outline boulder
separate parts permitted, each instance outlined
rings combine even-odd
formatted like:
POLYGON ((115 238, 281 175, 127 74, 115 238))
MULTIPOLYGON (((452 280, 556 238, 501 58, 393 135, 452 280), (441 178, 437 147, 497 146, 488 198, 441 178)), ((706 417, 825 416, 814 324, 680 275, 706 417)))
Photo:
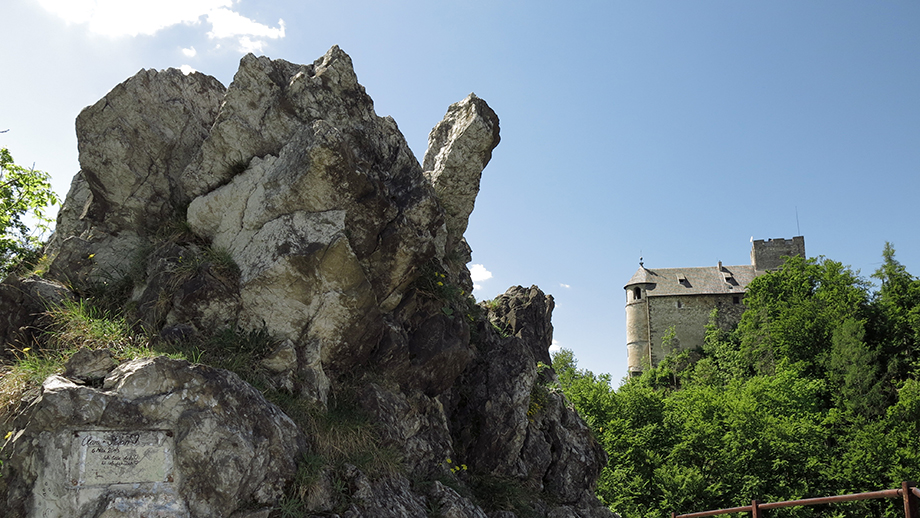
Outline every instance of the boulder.
POLYGON ((48 247, 48 255, 53 258, 48 272, 54 277, 79 283, 124 277, 131 268, 131 263, 153 234, 183 209, 188 196, 183 191, 179 180, 186 167, 200 147, 216 117, 225 89, 215 78, 198 73, 184 74, 175 68, 162 71, 144 70, 117 86, 102 99, 81 111, 76 123, 81 170, 74 179, 58 217, 56 231, 48 247))
POLYGON ((63 376, 78 383, 93 382, 97 382, 102 380, 118 365, 111 351, 107 349, 97 349, 81 348, 68 360, 65 366, 63 376))
POLYGON ((0 503, 7 517, 46 516, 229 516, 240 509, 275 507, 296 470, 296 461, 305 449, 305 436, 290 419, 234 373, 157 356, 129 361, 109 372, 100 388, 80 384, 59 374, 45 380, 39 396, 15 419, 13 435, 3 449, 8 458, 2 465, 6 500, 0 503))
POLYGON ((36 334, 41 335, 42 329, 41 320, 46 311, 67 301, 72 299, 73 295, 62 283, 36 276, 21 278, 12 273, 0 283, 0 357, 4 356, 10 346, 14 346, 21 350, 34 345, 37 339, 36 334))

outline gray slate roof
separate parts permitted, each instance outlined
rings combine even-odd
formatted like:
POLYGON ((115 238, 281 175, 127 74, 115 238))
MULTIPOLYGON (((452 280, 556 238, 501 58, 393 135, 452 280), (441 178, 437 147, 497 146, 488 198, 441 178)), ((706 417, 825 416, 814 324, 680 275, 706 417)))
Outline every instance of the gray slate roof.
POLYGON ((699 295, 708 294, 743 294, 751 280, 762 272, 755 272, 753 265, 742 265, 738 266, 719 266, 704 267, 651 269, 640 267, 625 286, 626 289, 635 284, 654 284, 647 287, 647 296, 699 295))

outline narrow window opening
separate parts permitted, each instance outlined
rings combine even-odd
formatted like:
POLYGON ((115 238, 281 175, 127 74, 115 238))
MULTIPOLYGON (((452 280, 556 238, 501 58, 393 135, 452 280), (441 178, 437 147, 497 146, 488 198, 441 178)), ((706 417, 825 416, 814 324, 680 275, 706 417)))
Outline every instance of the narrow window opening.
POLYGON ((733 304, 738 304, 740 303, 740 299, 739 296, 733 296, 733 304))
POLYGON ((635 287, 637 288, 634 288, 634 300, 637 300, 641 299, 641 290, 639 287, 635 287))
POLYGON ((678 309, 682 308, 682 303, 681 301, 677 301, 677 307, 678 309))

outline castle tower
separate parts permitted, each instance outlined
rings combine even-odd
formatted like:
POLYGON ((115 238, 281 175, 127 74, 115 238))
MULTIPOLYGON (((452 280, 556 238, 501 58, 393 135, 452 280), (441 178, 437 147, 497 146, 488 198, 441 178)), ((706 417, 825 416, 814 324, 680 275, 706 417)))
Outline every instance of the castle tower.
POLYGON ((751 258, 751 263, 756 271, 761 272, 780 268, 784 262, 783 257, 787 257, 800 256, 805 257, 805 245, 803 236, 797 236, 790 239, 777 238, 779 239, 756 240, 752 241, 751 258))
POLYGON ((649 319, 648 290, 654 288, 650 271, 644 268, 640 261, 640 267, 624 288, 627 296, 626 309, 627 350, 628 371, 630 376, 640 373, 643 369, 643 364, 650 365, 652 361, 649 319))

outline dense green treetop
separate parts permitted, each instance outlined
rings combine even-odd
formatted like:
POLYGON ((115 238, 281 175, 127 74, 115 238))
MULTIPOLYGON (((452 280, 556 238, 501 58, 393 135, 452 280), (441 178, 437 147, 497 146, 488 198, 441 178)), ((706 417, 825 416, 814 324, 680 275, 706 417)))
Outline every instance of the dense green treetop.
MULTIPOLYGON (((584 417, 610 456, 598 483, 598 496, 624 517, 656 516, 746 505, 753 499, 765 502, 886 489, 920 478, 920 455, 916 439, 920 434, 920 282, 895 260, 891 244, 883 251, 884 263, 872 276, 880 282, 878 289, 843 264, 825 258, 790 258, 780 270, 759 277, 750 283, 745 299, 747 309, 736 329, 718 329, 715 314, 707 327, 704 345, 699 350, 672 352, 659 365, 613 389, 609 377, 579 369, 571 350, 555 354, 553 365, 565 394, 584 417)), ((874 500, 847 504, 770 511, 770 516, 874 516, 903 515, 899 501, 874 500)))

